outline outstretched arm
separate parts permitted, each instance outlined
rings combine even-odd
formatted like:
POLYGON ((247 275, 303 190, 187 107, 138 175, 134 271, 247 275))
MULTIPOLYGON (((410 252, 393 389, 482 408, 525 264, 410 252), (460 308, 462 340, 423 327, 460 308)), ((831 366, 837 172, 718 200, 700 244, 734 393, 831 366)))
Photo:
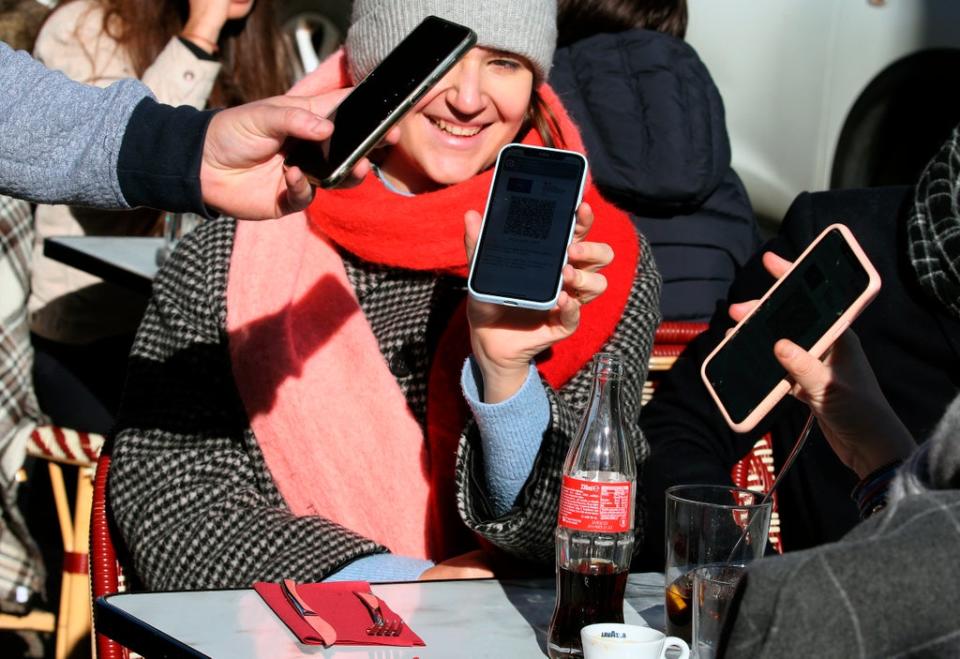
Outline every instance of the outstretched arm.
MULTIPOLYGON (((334 125, 324 118, 348 90, 310 97, 278 96, 215 113, 187 107, 172 108, 155 102, 141 82, 121 81, 103 89, 76 83, 0 42, 0 135, 0 193, 36 202, 123 209, 138 206, 210 214, 210 209, 247 219, 270 219, 306 208, 314 193, 300 169, 283 167, 283 144, 290 137, 321 141, 330 137, 334 125)), ((362 161, 353 171, 354 182, 369 172, 369 163, 362 161)))

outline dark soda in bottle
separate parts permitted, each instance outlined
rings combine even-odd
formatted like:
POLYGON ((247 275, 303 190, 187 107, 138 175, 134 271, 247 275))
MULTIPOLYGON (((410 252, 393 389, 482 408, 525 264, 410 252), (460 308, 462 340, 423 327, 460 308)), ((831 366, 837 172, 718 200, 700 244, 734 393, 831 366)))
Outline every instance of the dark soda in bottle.
POLYGON ((628 572, 634 546, 634 505, 636 493, 636 461, 632 443, 624 433, 621 421, 619 391, 623 370, 622 360, 615 354, 601 353, 595 358, 593 387, 585 416, 565 459, 556 534, 557 595, 555 608, 548 632, 548 653, 551 658, 583 657, 579 631, 586 625, 602 622, 623 622, 623 604, 628 572))

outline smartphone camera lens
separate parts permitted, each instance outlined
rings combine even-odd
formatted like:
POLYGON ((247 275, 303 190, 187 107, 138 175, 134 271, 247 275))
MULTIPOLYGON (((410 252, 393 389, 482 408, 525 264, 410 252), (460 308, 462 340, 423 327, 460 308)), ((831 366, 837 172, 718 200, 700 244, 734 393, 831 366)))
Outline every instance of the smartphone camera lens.
POLYGON ((505 168, 508 170, 512 170, 516 168, 516 160, 514 159, 507 159, 504 163, 505 168))

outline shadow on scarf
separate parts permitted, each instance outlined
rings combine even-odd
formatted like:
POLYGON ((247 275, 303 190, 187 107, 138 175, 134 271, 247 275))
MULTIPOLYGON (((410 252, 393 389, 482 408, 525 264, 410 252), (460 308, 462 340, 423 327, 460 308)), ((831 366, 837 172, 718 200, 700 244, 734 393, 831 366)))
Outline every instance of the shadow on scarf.
POLYGON ((285 379, 300 376, 300 367, 293 359, 293 349, 303 358, 320 349, 358 309, 355 298, 334 277, 323 277, 295 303, 239 329, 250 346, 248 353, 271 367, 264 369, 261 384, 244 405, 237 390, 227 342, 209 343, 193 343, 160 361, 134 353, 129 362, 128 385, 118 418, 118 427, 148 428, 183 434, 200 434, 245 431, 250 417, 270 411, 276 402, 278 392, 285 379), (276 345, 276 336, 286 336, 290 320, 309 309, 317 309, 321 300, 329 315, 326 323, 312 323, 313 332, 289 338, 294 344, 286 348, 276 345))

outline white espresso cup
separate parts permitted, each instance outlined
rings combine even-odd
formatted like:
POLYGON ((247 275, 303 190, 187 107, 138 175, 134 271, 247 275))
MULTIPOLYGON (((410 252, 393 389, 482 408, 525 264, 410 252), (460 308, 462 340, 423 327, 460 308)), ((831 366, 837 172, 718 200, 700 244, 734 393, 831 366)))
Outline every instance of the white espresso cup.
POLYGON ((581 633, 582 646, 585 659, 663 659, 668 648, 676 648, 680 653, 677 659, 688 659, 690 655, 689 645, 679 637, 668 636, 657 630, 646 626, 612 623, 597 623, 582 628, 581 633))

